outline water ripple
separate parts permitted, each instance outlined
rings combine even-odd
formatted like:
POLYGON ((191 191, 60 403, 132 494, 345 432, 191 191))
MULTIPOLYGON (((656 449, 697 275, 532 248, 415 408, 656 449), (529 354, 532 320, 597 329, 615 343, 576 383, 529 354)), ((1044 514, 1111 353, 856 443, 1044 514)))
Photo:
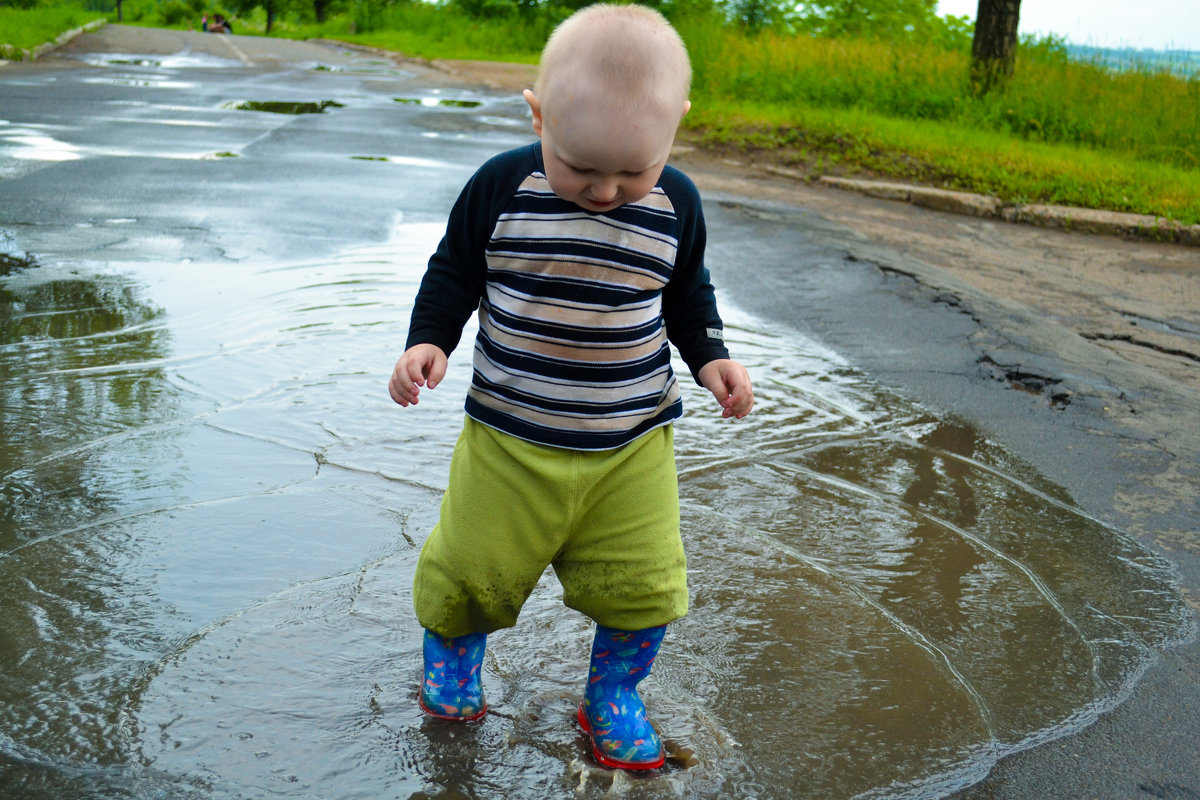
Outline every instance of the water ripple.
POLYGON ((28 266, 0 282, 0 616, 0 786, 32 799, 99 796, 169 798, 451 796, 626 798, 765 796, 786 785, 790 794, 831 798, 938 797, 983 776, 1005 753, 1076 730, 1125 697, 1156 649, 1191 633, 1169 564, 1076 507, 1067 494, 966 424, 934 416, 881 389, 811 340, 727 308, 729 343, 756 379, 757 409, 743 422, 722 421, 713 398, 684 379, 686 414, 676 435, 692 612, 671 628, 645 693, 672 757, 665 770, 637 777, 596 768, 571 717, 586 669, 590 625, 562 607, 561 588, 547 571, 513 629, 493 634, 484 673, 492 713, 479 725, 449 726, 422 716, 414 705, 421 641, 409 594, 419 546, 435 522, 470 375, 469 346, 454 352, 448 379, 416 408, 398 409, 384 390, 423 267, 442 227, 400 222, 388 242, 352 249, 331 260, 278 264, 110 265, 94 274, 28 266))

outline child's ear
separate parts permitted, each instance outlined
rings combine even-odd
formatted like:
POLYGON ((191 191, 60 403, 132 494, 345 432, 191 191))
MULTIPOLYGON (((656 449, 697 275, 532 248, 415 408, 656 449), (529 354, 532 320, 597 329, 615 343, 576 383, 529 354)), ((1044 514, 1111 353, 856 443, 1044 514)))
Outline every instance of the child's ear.
POLYGON ((684 104, 682 112, 680 118, 685 117, 690 110, 692 104, 690 100, 686 100, 684 104))
POLYGON ((535 133, 539 138, 542 136, 542 116, 540 102, 530 89, 523 90, 523 96, 530 108, 532 113, 532 126, 535 133))

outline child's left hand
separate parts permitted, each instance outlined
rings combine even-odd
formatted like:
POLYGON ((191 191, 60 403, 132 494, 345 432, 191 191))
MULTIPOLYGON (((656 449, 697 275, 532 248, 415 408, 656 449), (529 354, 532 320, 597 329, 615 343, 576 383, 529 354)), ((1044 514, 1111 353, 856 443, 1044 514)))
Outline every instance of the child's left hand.
POLYGON ((739 363, 729 359, 716 359, 705 364, 699 371, 698 376, 701 382, 714 396, 723 408, 722 414, 724 418, 734 417, 740 419, 746 416, 752 410, 754 399, 750 378, 747 370, 739 363))

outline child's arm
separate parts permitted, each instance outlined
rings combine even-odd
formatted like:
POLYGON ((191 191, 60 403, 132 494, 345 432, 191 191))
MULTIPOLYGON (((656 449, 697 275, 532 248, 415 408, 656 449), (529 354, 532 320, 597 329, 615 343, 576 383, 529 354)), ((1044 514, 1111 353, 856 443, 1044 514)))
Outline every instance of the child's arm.
POLYGON ((389 384, 389 394, 396 403, 404 407, 417 404, 421 386, 433 390, 446 375, 448 358, 442 349, 432 344, 417 344, 405 351, 395 366, 389 384))
POLYGON ((723 408, 722 416, 726 418, 733 417, 740 419, 746 416, 752 409, 754 400, 751 382, 748 372, 740 363, 729 359, 718 359, 707 362, 698 372, 699 381, 714 395, 723 408))

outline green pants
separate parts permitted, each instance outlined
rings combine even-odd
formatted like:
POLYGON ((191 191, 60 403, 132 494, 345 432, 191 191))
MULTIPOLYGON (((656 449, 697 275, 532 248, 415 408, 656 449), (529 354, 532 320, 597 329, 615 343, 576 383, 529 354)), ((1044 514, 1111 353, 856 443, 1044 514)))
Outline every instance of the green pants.
POLYGON ((440 519, 421 550, 414 581, 414 603, 419 623, 436 633, 450 637, 511 627, 547 565, 552 564, 564 590, 564 603, 608 627, 635 630, 665 624, 687 613, 686 563, 680 536, 678 489, 671 426, 656 429, 617 450, 576 451, 533 444, 499 432, 468 418, 452 457, 449 486, 442 500, 440 519))

